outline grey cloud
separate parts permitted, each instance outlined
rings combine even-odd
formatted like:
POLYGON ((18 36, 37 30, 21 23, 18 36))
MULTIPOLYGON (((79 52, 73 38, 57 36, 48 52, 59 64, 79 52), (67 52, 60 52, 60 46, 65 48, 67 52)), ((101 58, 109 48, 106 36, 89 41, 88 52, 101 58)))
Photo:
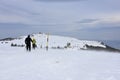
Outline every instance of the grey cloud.
POLYGON ((64 24, 47 24, 33 25, 29 25, 18 23, 0 23, 0 40, 1 38, 12 37, 17 37, 23 35, 25 35, 33 33, 41 32, 48 33, 48 32, 54 34, 64 34, 61 32, 65 32, 68 31, 66 27, 65 29, 66 25, 64 27, 64 24))
MULTIPOLYGON (((9 4, 3 3, 5 2, 0 2, 0 10, 2 10, 2 11, 7 13, 7 11, 10 15, 10 13, 15 14, 13 13, 23 16, 21 14, 26 13, 28 16, 28 14, 35 15, 41 15, 38 13, 36 13, 31 10, 26 9, 21 7, 9 4)), ((24 14, 24 15, 25 15, 26 14, 24 14)))
MULTIPOLYGON (((105 28, 107 27, 103 28, 98 27, 100 28, 95 28, 80 30, 78 30, 78 33, 76 30, 76 33, 80 34, 79 35, 79 37, 86 39, 97 40, 120 40, 120 38, 118 37, 120 33, 120 28, 118 27, 105 28)), ((77 36, 78 36, 78 35, 77 35, 77 36)))
POLYGON ((99 23, 95 25, 94 24, 94 28, 93 25, 82 25, 83 28, 81 29, 76 30, 74 33, 77 33, 73 35, 77 36, 75 37, 79 36, 81 40, 82 39, 87 39, 91 40, 89 39, 94 40, 120 40, 119 33, 120 35, 120 23, 111 23, 113 22, 109 23, 104 22, 100 23, 99 23))
POLYGON ((99 21, 101 19, 83 19, 83 20, 76 22, 79 23, 92 23, 96 21, 99 21))
POLYGON ((37 1, 48 2, 68 2, 71 1, 69 2, 80 1, 87 1, 85 0, 35 0, 33 1, 37 1))
POLYGON ((17 23, 0 23, 0 39, 8 37, 17 37, 21 35, 24 35, 30 33, 30 30, 32 32, 30 28, 30 25, 28 25, 17 23))

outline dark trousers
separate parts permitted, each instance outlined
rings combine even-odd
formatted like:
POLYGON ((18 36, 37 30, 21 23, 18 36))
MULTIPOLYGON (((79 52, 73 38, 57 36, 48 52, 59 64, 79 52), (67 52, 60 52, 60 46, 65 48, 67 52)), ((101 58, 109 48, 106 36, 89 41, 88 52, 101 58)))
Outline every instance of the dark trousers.
POLYGON ((27 51, 31 51, 31 45, 26 45, 26 49, 27 51))
POLYGON ((34 49, 38 46, 36 44, 32 44, 33 49, 34 49))

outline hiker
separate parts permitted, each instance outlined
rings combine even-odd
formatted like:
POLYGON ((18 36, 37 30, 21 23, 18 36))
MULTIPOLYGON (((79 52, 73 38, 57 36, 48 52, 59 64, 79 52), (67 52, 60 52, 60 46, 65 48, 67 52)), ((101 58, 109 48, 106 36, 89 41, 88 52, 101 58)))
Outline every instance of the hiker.
POLYGON ((31 46, 32 38, 31 40, 30 35, 27 35, 29 36, 25 39, 26 49, 27 51, 31 51, 31 46))
POLYGON ((33 37, 32 42, 32 46, 34 50, 37 46, 36 43, 36 41, 33 37))

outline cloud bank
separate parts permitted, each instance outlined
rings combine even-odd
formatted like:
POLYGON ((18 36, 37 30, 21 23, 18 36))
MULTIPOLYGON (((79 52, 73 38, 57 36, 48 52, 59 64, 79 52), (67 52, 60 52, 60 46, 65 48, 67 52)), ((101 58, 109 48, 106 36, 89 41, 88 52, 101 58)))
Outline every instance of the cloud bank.
POLYGON ((120 16, 119 5, 115 5, 120 1, 115 0, 113 1, 103 0, 99 1, 91 0, 9 0, 11 1, 5 0, 1 0, 0 3, 0 37, 3 36, 10 35, 10 34, 14 36, 14 32, 17 35, 28 33, 37 32, 48 32, 52 34, 56 34, 69 36, 76 37, 82 39, 99 39, 120 40, 118 33, 119 35, 120 33, 120 16), (82 1, 87 1, 85 2, 80 2, 82 1))
POLYGON ((87 1, 85 0, 35 0, 33 1, 37 1, 48 2, 69 2, 82 1, 87 1))

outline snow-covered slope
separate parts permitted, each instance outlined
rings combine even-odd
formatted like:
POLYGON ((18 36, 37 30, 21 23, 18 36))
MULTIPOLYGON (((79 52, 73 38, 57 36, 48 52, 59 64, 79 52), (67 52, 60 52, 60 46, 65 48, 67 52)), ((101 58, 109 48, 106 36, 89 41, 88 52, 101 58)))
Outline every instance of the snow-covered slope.
MULTIPOLYGON (((49 40, 48 44, 49 48, 51 48, 55 47, 53 48, 58 47, 63 48, 68 45, 66 44, 69 43, 70 43, 69 49, 78 49, 76 50, 83 49, 87 49, 86 45, 97 47, 107 48, 106 47, 106 46, 100 42, 96 41, 90 41, 84 40, 80 40, 73 38, 69 37, 57 36, 53 35, 49 35, 49 40)), ((47 35, 45 34, 32 34, 31 38, 32 37, 33 38, 34 37, 36 39, 38 48, 40 48, 42 45, 42 47, 46 47, 47 37, 47 35)), ((20 38, 9 41, 8 42, 9 46, 11 43, 15 44, 20 45, 24 44, 22 45, 25 45, 24 41, 27 36, 24 36, 20 37, 20 38)))
POLYGON ((81 50, 82 47, 83 49, 85 44, 89 45, 102 47, 104 48, 106 47, 99 42, 95 41, 86 41, 78 40, 73 38, 56 36, 50 35, 49 38, 49 46, 50 48, 47 52, 44 48, 46 45, 46 35, 44 34, 35 34, 34 37, 37 41, 38 48, 29 52, 26 51, 25 47, 12 47, 10 46, 12 42, 13 43, 19 45, 23 44, 24 46, 24 40, 26 37, 27 36, 22 36, 21 39, 15 39, 11 41, 1 41, 0 44, 0 80, 120 80, 120 54, 118 53, 111 52, 95 51, 81 50), (71 43, 71 47, 70 47, 66 49, 52 49, 52 47, 61 46, 59 47, 63 47, 69 42, 71 43), (40 47, 42 44, 43 48, 41 49, 40 47))

